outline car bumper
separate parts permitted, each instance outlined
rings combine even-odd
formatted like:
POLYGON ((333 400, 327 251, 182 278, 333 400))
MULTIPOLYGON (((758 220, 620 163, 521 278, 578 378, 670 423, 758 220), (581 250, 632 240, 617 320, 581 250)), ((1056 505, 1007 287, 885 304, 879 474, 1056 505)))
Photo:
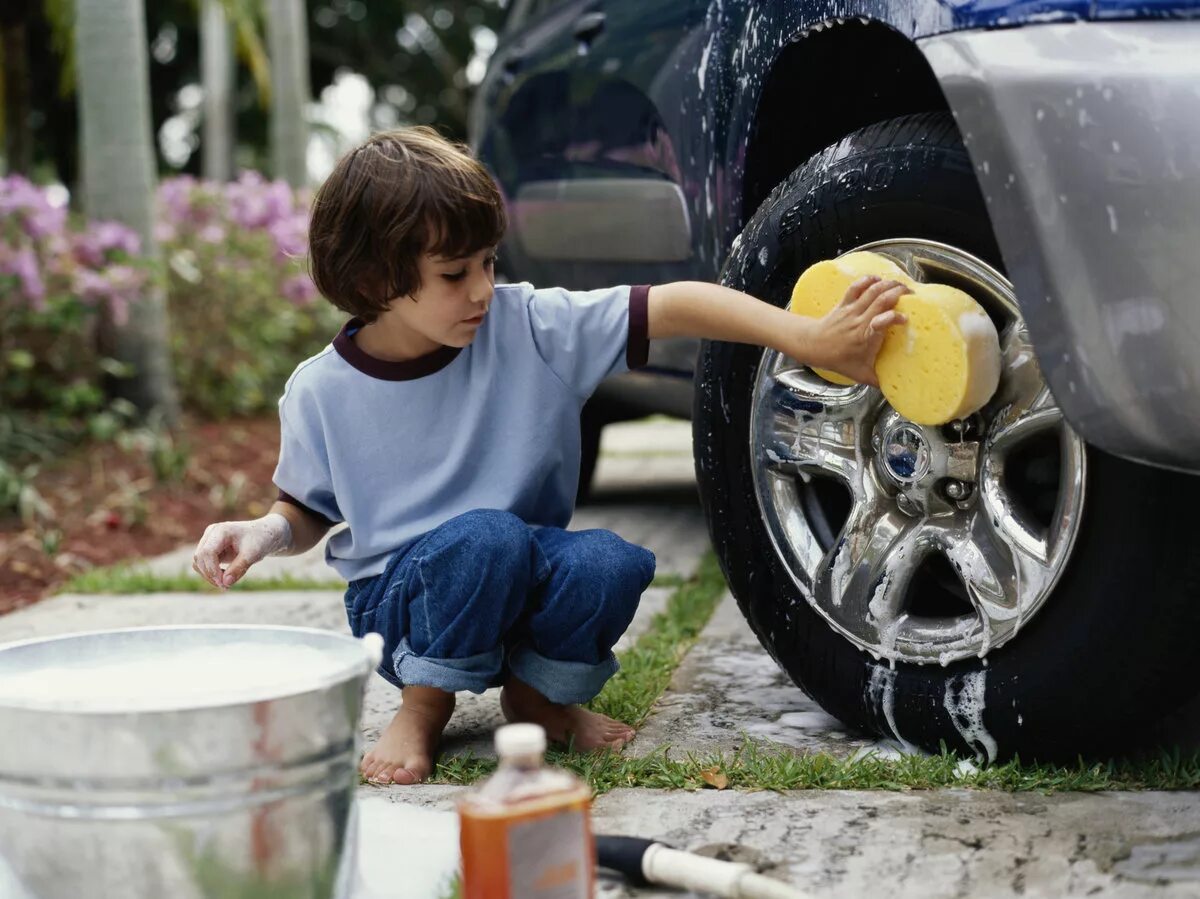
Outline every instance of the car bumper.
POLYGON ((920 44, 943 88, 975 166, 1009 276, 1015 285, 1046 380, 1071 424, 1088 441, 1115 454, 1161 466, 1200 472, 1200 21, 1079 23, 945 34, 920 44))

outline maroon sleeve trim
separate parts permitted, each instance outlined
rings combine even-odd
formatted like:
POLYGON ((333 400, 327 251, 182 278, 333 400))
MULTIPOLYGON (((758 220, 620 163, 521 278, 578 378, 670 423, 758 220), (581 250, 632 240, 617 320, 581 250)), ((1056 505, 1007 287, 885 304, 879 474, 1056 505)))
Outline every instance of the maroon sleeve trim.
POLYGON ((647 365, 649 346, 648 323, 648 299, 649 285, 631 286, 629 301, 629 331, 626 356, 628 368, 632 370, 647 365))
POLYGON ((280 491, 276 500, 287 503, 295 506, 315 519, 329 527, 337 523, 326 517, 305 505, 294 497, 281 490, 280 491))

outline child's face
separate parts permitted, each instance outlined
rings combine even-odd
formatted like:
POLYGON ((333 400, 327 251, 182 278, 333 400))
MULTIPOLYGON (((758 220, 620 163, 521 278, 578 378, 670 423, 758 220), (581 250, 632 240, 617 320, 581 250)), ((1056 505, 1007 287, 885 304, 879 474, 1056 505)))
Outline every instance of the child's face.
POLYGON ((471 256, 460 259, 448 259, 423 253, 418 264, 422 286, 411 296, 416 302, 406 299, 392 304, 392 310, 407 327, 439 345, 463 347, 471 343, 489 308, 494 290, 495 248, 487 248, 471 256))

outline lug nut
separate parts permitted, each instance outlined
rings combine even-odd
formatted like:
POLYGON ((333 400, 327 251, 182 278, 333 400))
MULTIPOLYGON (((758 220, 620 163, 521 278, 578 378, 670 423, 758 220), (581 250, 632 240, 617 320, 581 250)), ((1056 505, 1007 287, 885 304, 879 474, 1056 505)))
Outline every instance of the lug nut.
POLYGON ((965 499, 970 495, 971 491, 970 485, 958 480, 949 480, 945 486, 945 493, 951 500, 958 501, 965 499))

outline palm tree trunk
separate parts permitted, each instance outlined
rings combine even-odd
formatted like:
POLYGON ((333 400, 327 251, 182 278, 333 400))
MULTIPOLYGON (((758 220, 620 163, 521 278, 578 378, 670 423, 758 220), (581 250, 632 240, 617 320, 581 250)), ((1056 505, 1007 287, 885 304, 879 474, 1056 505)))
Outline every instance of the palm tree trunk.
POLYGON ((9 173, 29 174, 33 161, 33 140, 30 122, 31 105, 30 100, 28 59, 28 31, 26 25, 31 12, 31 0, 6 0, 0 12, 0 57, 3 61, 3 70, 0 82, 3 86, 4 102, 4 153, 9 173))
MULTIPOLYGON (((154 193, 156 182, 156 157, 151 131, 146 30, 143 0, 77 0, 75 33, 85 210, 90 218, 118 220, 139 233, 144 255, 153 261, 159 255, 153 232, 154 193)), ((172 423, 178 415, 178 403, 170 366, 165 296, 155 279, 124 325, 112 325, 114 355, 132 366, 134 375, 117 383, 116 391, 134 403, 145 414, 156 411, 172 423)))
POLYGON ((206 178, 221 181, 229 180, 232 173, 234 130, 234 121, 232 99, 234 70, 231 43, 231 29, 221 0, 202 0, 200 28, 201 66, 203 90, 202 174, 206 178))
POLYGON ((286 179, 294 188, 307 184, 307 155, 308 131, 305 119, 305 106, 311 97, 308 64, 307 20, 304 0, 268 0, 267 13, 268 52, 270 57, 272 98, 270 130, 271 147, 274 176, 286 179))

